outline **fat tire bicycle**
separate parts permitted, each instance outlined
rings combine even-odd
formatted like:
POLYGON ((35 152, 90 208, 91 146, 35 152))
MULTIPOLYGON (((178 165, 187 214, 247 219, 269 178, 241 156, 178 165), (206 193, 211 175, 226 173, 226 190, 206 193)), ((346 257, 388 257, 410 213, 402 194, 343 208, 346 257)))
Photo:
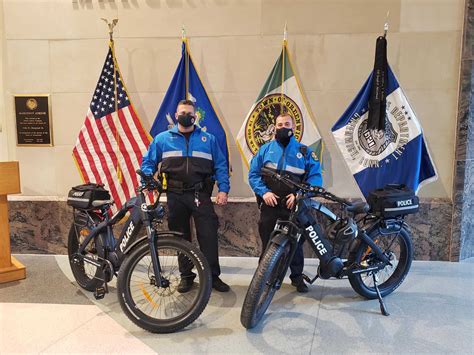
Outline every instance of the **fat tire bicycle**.
POLYGON ((111 216, 110 210, 113 200, 89 200, 90 208, 80 208, 80 204, 73 204, 79 198, 71 198, 74 217, 68 236, 68 254, 72 273, 79 286, 88 291, 93 291, 96 299, 102 299, 108 291, 107 283, 117 276, 117 292, 120 306, 129 319, 138 326, 153 333, 168 333, 177 331, 187 326, 199 317, 208 303, 212 288, 212 278, 210 269, 206 259, 200 250, 183 238, 181 233, 170 231, 159 231, 158 226, 162 223, 165 213, 164 208, 159 202, 162 191, 161 184, 151 176, 147 176, 137 169, 137 174, 142 177, 143 184, 136 189, 137 195, 126 202, 121 209, 111 216), (181 279, 179 268, 182 262, 191 265, 196 276, 193 288, 188 293, 178 293, 177 287, 181 279), (125 215, 130 212, 118 239, 114 235, 113 228, 125 215), (146 203, 145 192, 158 191, 158 196, 152 205, 146 203), (144 226, 147 235, 139 237, 144 226))
POLYGON ((370 206, 364 202, 352 203, 336 196, 320 187, 295 182, 288 176, 279 174, 267 168, 262 168, 262 174, 283 183, 292 189, 297 191, 295 203, 288 220, 277 220, 268 245, 249 286, 241 311, 241 324, 248 329, 255 327, 262 318, 270 304, 276 291, 280 288, 295 253, 298 242, 302 237, 310 244, 320 262, 316 276, 311 278, 303 273, 304 280, 312 284, 319 278, 323 279, 336 278, 341 279, 348 278, 352 289, 363 297, 369 299, 379 299, 381 314, 389 316, 383 298, 391 293, 401 285, 410 270, 413 256, 413 249, 409 229, 404 220, 404 215, 389 218, 369 212, 370 206), (314 214, 321 215, 327 222, 326 231, 337 230, 331 227, 338 225, 353 231, 345 236, 344 233, 324 233, 314 214), (338 203, 342 208, 339 216, 313 197, 318 197, 338 203), (354 221, 348 214, 363 215, 354 221))

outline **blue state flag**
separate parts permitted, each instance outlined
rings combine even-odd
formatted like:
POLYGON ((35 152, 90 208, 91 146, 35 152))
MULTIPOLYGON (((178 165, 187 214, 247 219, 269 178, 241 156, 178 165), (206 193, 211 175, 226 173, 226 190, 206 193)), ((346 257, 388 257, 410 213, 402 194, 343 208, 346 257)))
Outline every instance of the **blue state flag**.
POLYGON ((230 168, 229 153, 226 133, 204 87, 196 70, 191 56, 189 50, 187 40, 184 39, 182 45, 182 55, 175 73, 161 105, 150 132, 153 138, 160 133, 173 127, 177 124, 175 117, 177 103, 181 100, 188 99, 194 102, 196 106, 196 124, 203 130, 215 136, 221 150, 226 157, 227 165, 230 168))
POLYGON ((387 184, 404 184, 416 191, 423 185, 437 179, 437 173, 424 139, 422 129, 404 93, 391 69, 387 63, 385 90, 386 94, 384 122, 379 126, 383 129, 368 128, 369 114, 369 101, 374 78, 374 71, 370 76, 354 100, 332 128, 332 133, 348 167, 365 197, 374 189, 383 187, 387 184))

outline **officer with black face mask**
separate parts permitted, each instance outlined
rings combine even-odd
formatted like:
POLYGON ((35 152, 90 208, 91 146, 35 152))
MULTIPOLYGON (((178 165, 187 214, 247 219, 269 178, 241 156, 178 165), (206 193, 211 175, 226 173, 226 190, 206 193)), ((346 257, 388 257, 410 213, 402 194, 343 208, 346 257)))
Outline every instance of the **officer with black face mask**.
MULTIPOLYGON (((262 243, 262 257, 268 243, 272 231, 278 218, 287 219, 295 202, 295 193, 285 185, 272 179, 262 178, 261 171, 263 167, 288 175, 297 182, 304 182, 316 186, 322 186, 321 166, 316 154, 295 139, 293 133, 293 121, 289 113, 282 113, 276 118, 275 127, 276 125, 275 139, 263 145, 251 161, 249 175, 249 183, 256 195, 260 210, 259 232, 262 243)), ((302 243, 299 243, 290 267, 291 271, 290 277, 292 285, 296 287, 298 292, 307 292, 308 288, 302 277, 304 262, 302 243)))
MULTIPOLYGON (((145 174, 152 175, 156 172, 160 163, 160 175, 165 174, 167 183, 168 225, 170 230, 182 232, 187 240, 191 240, 190 229, 190 217, 193 217, 196 228, 196 234, 201 249, 209 262, 213 278, 213 288, 221 292, 227 292, 231 288, 219 278, 220 270, 218 255, 218 240, 217 236, 218 220, 210 197, 216 180, 218 185, 217 204, 223 205, 227 204, 227 196, 230 188, 228 170, 225 157, 220 149, 214 136, 201 130, 198 126, 194 125, 196 119, 194 102, 187 100, 182 100, 178 104, 175 116, 178 122, 177 126, 156 136, 150 145, 148 152, 144 155, 141 169, 145 174)), ((186 293, 192 288, 196 275, 192 272, 191 267, 183 258, 178 257, 181 279, 177 289, 181 293, 186 293)))

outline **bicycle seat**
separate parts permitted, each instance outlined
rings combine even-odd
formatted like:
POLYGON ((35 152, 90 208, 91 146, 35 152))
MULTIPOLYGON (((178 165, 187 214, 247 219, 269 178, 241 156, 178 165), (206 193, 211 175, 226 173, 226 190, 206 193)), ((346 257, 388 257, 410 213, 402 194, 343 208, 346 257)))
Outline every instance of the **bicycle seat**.
POLYGON ((370 210, 370 206, 366 202, 360 201, 362 202, 357 202, 353 203, 349 206, 345 207, 348 212, 352 212, 356 214, 362 213, 366 213, 370 210))
POLYGON ((108 204, 112 204, 115 202, 112 200, 96 200, 92 201, 92 206, 96 208, 99 208, 104 206, 108 204))

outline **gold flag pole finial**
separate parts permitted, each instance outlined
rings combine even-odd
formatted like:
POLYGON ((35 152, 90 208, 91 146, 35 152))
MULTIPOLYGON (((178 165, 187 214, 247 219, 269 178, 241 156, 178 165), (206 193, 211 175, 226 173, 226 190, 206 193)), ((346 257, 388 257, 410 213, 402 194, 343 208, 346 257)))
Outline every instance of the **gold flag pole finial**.
POLYGON ((181 30, 182 34, 182 39, 183 41, 186 40, 186 31, 183 23, 182 28, 182 32, 181 30))
POLYGON ((384 37, 388 36, 387 35, 387 33, 389 29, 389 21, 388 23, 389 16, 389 12, 391 11, 387 11, 386 20, 384 26, 384 37))
POLYGON ((109 32, 110 40, 113 41, 113 34, 114 28, 118 22, 118 19, 116 18, 111 21, 113 22, 109 22, 106 18, 101 18, 107 25, 109 29, 109 32))
POLYGON ((286 44, 287 38, 287 21, 285 21, 284 31, 283 36, 283 40, 286 44))

